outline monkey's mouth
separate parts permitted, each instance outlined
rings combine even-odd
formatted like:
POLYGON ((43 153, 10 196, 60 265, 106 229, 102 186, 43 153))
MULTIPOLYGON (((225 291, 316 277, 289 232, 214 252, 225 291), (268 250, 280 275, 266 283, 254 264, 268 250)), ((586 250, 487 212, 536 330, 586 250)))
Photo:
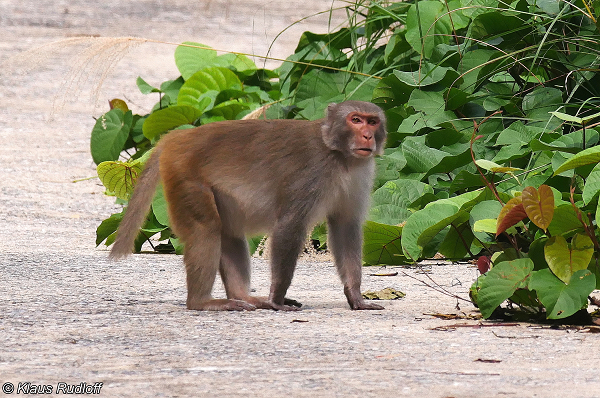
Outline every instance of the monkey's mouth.
POLYGON ((367 157, 371 155, 373 151, 372 150, 371 148, 356 148, 355 150, 354 148, 354 153, 361 157, 367 157))

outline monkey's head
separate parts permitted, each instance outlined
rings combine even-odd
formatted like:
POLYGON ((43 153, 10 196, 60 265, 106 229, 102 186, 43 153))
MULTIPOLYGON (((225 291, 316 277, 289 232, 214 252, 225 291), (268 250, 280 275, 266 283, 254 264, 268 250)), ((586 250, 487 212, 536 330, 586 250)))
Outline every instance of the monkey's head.
POLYGON ((330 104, 327 109, 325 121, 322 126, 323 139, 327 147, 333 150, 342 152, 347 157, 361 158, 365 159, 383 153, 387 134, 386 129, 386 121, 384 113, 378 106, 368 102, 356 101, 348 101, 337 104, 330 104))

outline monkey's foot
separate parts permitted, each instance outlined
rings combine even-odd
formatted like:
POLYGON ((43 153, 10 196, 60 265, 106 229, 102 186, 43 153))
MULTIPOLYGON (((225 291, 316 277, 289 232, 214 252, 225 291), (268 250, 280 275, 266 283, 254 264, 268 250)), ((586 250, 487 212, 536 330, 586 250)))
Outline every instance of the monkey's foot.
POLYGON ((385 309, 383 306, 361 300, 361 301, 350 303, 350 306, 352 310, 381 310, 385 309))
POLYGON ((188 299, 187 308, 191 310, 210 311, 241 311, 246 310, 250 311, 254 310, 258 307, 243 300, 223 299, 210 299, 196 302, 191 302, 188 299))
POLYGON ((263 309, 270 309, 278 311, 299 311, 302 304, 296 300, 285 298, 283 304, 277 304, 273 302, 266 297, 259 297, 251 296, 244 299, 246 301, 256 306, 256 308, 263 309))

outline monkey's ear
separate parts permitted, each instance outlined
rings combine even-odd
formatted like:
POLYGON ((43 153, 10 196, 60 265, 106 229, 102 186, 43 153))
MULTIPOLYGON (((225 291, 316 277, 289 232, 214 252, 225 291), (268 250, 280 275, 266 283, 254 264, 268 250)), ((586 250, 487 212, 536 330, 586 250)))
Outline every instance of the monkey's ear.
POLYGON ((328 117, 332 116, 334 111, 334 108, 336 108, 338 104, 336 103, 330 103, 327 107, 325 112, 325 116, 328 117))

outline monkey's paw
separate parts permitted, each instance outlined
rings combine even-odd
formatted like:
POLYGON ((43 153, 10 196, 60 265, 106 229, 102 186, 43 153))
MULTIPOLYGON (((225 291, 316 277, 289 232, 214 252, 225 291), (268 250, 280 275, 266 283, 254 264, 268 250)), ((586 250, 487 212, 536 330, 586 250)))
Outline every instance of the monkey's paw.
POLYGON ((351 304, 351 309, 354 310, 381 310, 385 309, 383 306, 376 304, 364 301, 360 301, 355 303, 351 304))

